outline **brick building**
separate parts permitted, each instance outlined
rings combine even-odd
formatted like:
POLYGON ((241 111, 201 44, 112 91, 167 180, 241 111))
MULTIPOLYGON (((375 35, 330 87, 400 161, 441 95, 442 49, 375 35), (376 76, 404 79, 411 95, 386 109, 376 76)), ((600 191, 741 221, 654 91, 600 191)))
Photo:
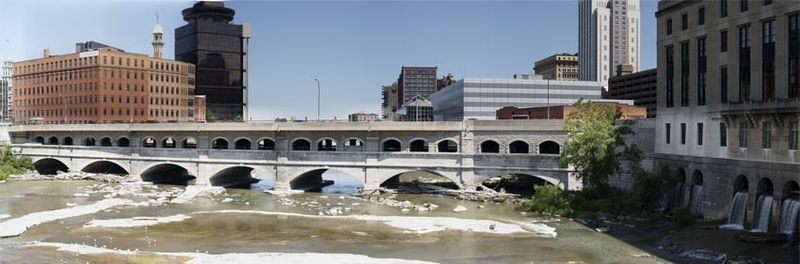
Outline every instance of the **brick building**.
MULTIPOLYGON (((575 105, 559 105, 557 106, 534 107, 528 108, 506 107, 497 110, 497 119, 563 119, 576 110, 575 105)), ((641 119, 646 117, 647 112, 645 107, 635 106, 632 100, 593 100, 592 103, 604 104, 614 106, 619 108, 622 114, 620 119, 641 119)))
POLYGON ((647 117, 652 118, 656 117, 657 103, 657 69, 653 68, 648 70, 613 77, 608 80, 609 84, 608 95, 610 99, 615 99, 634 100, 634 104, 638 106, 643 106, 647 108, 647 117))

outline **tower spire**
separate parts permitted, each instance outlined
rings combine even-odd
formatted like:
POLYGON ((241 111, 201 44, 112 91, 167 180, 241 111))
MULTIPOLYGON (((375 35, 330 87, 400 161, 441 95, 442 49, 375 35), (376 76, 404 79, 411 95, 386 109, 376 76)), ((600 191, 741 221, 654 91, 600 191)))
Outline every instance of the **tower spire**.
POLYGON ((159 16, 157 11, 156 13, 156 23, 153 30, 153 43, 152 41, 153 49, 153 57, 158 58, 162 58, 163 56, 163 48, 164 44, 163 41, 163 31, 161 26, 159 22, 159 16))

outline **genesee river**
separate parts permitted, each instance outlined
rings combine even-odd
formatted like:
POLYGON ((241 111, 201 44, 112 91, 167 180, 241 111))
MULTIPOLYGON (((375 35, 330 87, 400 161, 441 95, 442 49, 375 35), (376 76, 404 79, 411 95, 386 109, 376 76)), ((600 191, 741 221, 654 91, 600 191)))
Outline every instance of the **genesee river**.
POLYGON ((8 237, 0 239, 0 263, 249 263, 253 262, 294 263, 630 263, 662 263, 666 262, 635 247, 571 221, 523 215, 511 205, 462 201, 447 197, 423 195, 398 195, 394 200, 423 205, 420 209, 404 210, 390 203, 333 193, 312 193, 276 196, 255 190, 229 189, 219 194, 219 189, 200 187, 158 186, 139 183, 108 184, 89 181, 28 181, 0 183, 0 234, 8 237), (457 213, 452 210, 460 205, 468 210, 457 213), (425 203, 437 205, 426 211, 425 203))

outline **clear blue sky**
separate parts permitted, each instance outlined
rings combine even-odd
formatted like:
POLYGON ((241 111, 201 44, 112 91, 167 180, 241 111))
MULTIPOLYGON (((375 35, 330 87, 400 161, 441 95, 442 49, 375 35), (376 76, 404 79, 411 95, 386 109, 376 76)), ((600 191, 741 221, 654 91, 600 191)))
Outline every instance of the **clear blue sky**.
MULTIPOLYGON (((531 73, 534 61, 559 52, 577 53, 578 39, 577 0, 553 0, 549 1, 235 1, 225 3, 236 10, 235 23, 250 22, 253 28, 250 50, 250 78, 251 114, 254 119, 272 119, 276 117, 316 118, 316 87, 313 78, 321 80, 323 118, 345 118, 348 113, 360 111, 380 113, 380 87, 394 82, 402 65, 439 66, 439 76, 452 73, 459 79, 465 77, 510 77, 515 73, 531 73)), ((106 1, 96 0, 74 1, 0 0, 4 26, 0 26, 0 59, 23 60, 40 57, 42 49, 49 48, 53 55, 74 52, 74 43, 93 39, 131 52, 151 54, 151 31, 158 11, 165 34, 165 57, 173 58, 174 28, 184 24, 180 11, 194 3, 189 1, 106 1)), ((642 69, 655 67, 655 20, 656 0, 642 0, 642 69)))

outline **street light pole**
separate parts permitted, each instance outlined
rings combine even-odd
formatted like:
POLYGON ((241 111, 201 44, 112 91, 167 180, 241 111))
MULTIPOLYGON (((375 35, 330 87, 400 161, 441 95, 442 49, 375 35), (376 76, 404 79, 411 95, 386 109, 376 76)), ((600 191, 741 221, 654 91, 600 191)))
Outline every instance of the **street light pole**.
POLYGON ((320 118, 320 83, 318 79, 316 78, 313 80, 316 82, 317 86, 317 121, 318 121, 322 120, 320 118))

